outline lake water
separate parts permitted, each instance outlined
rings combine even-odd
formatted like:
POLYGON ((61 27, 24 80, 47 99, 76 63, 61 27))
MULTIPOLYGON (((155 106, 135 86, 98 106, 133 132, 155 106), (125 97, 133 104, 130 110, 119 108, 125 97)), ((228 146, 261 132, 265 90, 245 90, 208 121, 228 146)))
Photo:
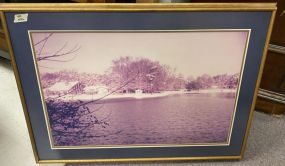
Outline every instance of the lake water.
MULTIPOLYGON (((235 100, 234 93, 216 93, 212 94, 183 94, 147 99, 126 99, 122 100, 105 102, 104 106, 94 113, 98 119, 108 122, 110 125, 105 128, 97 126, 88 129, 87 133, 98 135, 98 137, 87 137, 78 141, 75 145, 119 145, 148 144, 180 144, 203 143, 224 143, 227 141, 235 100)), ((98 104, 92 104, 88 107, 95 109, 101 105, 98 104)))

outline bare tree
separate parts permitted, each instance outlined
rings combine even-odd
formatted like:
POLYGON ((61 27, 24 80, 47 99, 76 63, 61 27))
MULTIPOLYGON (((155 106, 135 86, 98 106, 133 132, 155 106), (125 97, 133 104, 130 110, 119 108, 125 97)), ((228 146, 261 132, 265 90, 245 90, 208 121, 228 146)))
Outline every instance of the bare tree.
POLYGON ((43 53, 44 50, 49 40, 54 34, 55 33, 51 33, 49 34, 41 40, 35 43, 34 44, 35 52, 37 56, 36 57, 37 62, 39 62, 43 60, 50 61, 61 62, 65 62, 73 60, 76 56, 75 53, 79 51, 81 47, 78 45, 76 45, 72 47, 67 49, 67 42, 63 44, 63 46, 59 49, 51 53, 43 53), (65 58, 69 58, 67 59, 58 59, 63 57, 65 58), (73 56, 70 58, 71 55, 75 55, 73 56))
MULTIPOLYGON (((105 128, 109 125, 108 120, 111 114, 109 114, 105 117, 100 119, 95 115, 95 112, 100 110, 104 107, 104 102, 99 102, 104 98, 127 85, 129 81, 126 82, 106 95, 99 99, 90 101, 83 101, 79 100, 70 102, 62 100, 61 98, 73 92, 70 92, 60 96, 51 98, 46 98, 46 103, 49 119, 51 129, 54 141, 56 145, 74 145, 80 143, 84 138, 97 137, 102 137, 107 135, 102 135, 94 134, 87 131, 94 126, 100 126, 101 128, 105 128), (89 106, 92 102, 96 106, 91 108, 89 106)), ((37 62, 50 61, 62 63, 74 60, 76 54, 81 48, 78 44, 70 48, 67 48, 67 42, 63 44, 61 48, 51 53, 44 53, 44 50, 49 41, 54 35, 52 32, 45 37, 41 40, 34 44, 35 51, 37 56, 36 58, 37 62)), ((118 131, 116 132, 107 134, 116 134, 122 131, 118 131)))

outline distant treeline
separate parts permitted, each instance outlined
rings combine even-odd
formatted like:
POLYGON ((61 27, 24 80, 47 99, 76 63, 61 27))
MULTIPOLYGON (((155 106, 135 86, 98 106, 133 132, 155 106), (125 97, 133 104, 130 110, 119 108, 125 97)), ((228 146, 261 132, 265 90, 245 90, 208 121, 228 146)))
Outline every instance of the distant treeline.
POLYGON ((212 77, 206 74, 200 76, 193 80, 187 82, 186 85, 186 89, 189 90, 207 89, 210 88, 219 88, 224 89, 224 88, 228 89, 232 89, 237 87, 238 83, 239 74, 228 75, 228 74, 217 75, 212 77))
MULTIPOLYGON (((205 74, 196 78, 190 77, 185 78, 183 75, 176 73, 174 69, 167 65, 161 65, 158 61, 154 61, 144 58, 133 58, 128 56, 126 57, 121 57, 112 61, 112 64, 108 70, 106 70, 104 74, 84 73, 80 73, 76 71, 72 70, 65 70, 58 72, 50 73, 46 73, 41 75, 41 81, 43 88, 47 88, 51 86, 57 82, 65 82, 78 81, 86 86, 90 86, 103 85, 111 89, 121 87, 117 92, 133 92, 139 89, 145 92, 157 92, 171 90, 179 90, 183 89, 192 90, 212 88, 235 88, 238 83, 238 74, 229 75, 227 74, 212 76, 205 74)), ((191 74, 191 71, 188 72, 191 74)))

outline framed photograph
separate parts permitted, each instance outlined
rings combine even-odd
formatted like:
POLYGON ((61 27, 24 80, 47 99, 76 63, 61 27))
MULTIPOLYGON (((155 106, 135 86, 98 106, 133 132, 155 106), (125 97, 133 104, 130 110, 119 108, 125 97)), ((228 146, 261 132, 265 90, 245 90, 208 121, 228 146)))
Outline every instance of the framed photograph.
POLYGON ((244 153, 261 75, 276 8, 273 3, 232 4, 227 4, 19 4, 0 4, 1 17, 8 42, 10 53, 34 152, 36 161, 40 163, 61 162, 158 161, 165 160, 198 160, 241 159, 244 153))

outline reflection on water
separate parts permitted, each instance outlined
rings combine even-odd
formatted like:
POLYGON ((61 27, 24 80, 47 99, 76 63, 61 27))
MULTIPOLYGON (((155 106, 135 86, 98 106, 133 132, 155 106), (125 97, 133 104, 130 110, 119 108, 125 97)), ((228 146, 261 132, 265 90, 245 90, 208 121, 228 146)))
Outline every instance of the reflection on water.
MULTIPOLYGON (((91 128, 88 132, 103 136, 101 137, 93 137, 80 140, 74 145, 113 145, 146 144, 180 144, 203 143, 225 143, 227 139, 233 111, 235 98, 234 93, 214 93, 212 94, 183 94, 147 99, 132 99, 116 101, 107 101, 100 110, 94 113, 99 119, 108 118, 109 126, 105 128, 95 127, 91 128)), ((97 106, 94 104, 88 106, 91 108, 97 106)))

